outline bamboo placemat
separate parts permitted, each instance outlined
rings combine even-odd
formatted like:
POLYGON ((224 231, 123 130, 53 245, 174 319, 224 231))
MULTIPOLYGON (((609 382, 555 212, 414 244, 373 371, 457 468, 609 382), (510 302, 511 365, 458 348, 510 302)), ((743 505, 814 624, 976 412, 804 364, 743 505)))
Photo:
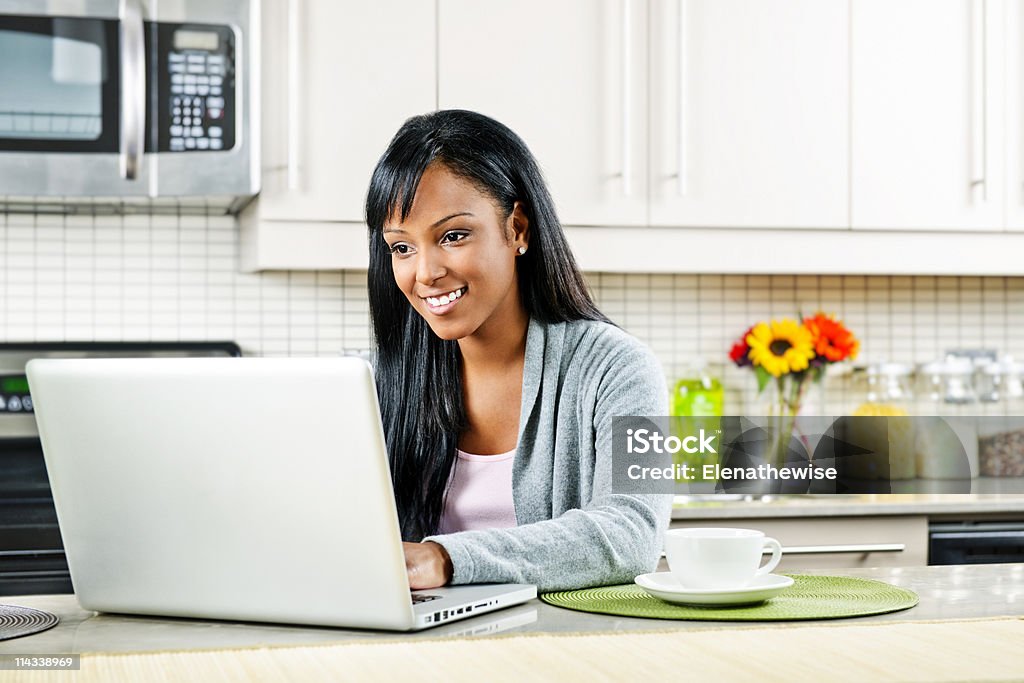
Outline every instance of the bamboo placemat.
POLYGON ((793 575, 794 585, 782 591, 778 596, 760 604, 731 607, 702 607, 671 604, 650 595, 635 583, 542 594, 538 597, 546 603, 578 611, 655 619, 735 621, 783 621, 832 619, 873 615, 902 610, 915 606, 920 600, 915 592, 880 581, 843 576, 807 575, 793 575))

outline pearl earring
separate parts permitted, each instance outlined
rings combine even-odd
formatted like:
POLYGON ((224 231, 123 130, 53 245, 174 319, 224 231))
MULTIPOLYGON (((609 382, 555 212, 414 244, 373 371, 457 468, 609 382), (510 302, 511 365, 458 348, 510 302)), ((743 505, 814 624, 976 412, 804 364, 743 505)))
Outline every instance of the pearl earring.
POLYGON ((519 255, 522 255, 526 253, 526 247, 522 246, 520 246, 517 251, 519 255))

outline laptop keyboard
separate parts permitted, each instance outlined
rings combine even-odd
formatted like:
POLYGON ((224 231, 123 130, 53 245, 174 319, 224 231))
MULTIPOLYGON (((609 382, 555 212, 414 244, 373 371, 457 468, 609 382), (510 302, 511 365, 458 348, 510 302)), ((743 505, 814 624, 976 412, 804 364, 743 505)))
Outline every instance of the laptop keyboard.
POLYGON ((435 595, 431 595, 412 593, 411 595, 413 604, 417 604, 427 602, 441 598, 443 596, 435 595))

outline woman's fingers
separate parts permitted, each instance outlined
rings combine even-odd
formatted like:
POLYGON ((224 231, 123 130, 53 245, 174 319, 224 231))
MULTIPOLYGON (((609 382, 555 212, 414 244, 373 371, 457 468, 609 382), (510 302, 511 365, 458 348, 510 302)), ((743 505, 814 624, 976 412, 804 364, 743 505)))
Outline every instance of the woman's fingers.
POLYGON ((414 590, 434 588, 445 585, 450 580, 452 573, 451 561, 443 547, 434 542, 418 543, 403 542, 403 549, 410 588, 414 590))

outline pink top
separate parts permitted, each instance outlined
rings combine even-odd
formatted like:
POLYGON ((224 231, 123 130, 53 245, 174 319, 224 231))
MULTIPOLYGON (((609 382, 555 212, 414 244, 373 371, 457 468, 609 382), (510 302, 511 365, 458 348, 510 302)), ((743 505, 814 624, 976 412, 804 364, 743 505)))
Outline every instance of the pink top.
POLYGON ((449 484, 438 532, 444 534, 468 530, 491 528, 505 528, 517 526, 512 493, 512 468, 516 451, 493 455, 476 455, 457 450, 457 458, 449 484))

